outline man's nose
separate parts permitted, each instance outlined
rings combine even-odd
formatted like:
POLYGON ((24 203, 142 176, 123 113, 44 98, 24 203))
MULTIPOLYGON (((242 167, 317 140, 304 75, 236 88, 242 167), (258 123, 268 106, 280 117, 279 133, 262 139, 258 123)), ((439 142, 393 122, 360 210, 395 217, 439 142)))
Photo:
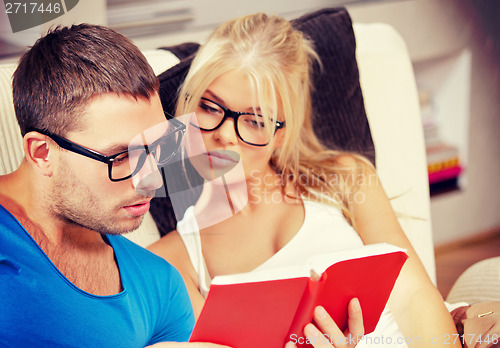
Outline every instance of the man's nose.
POLYGON ((150 197, 154 196, 156 190, 163 186, 163 179, 153 154, 150 153, 146 158, 145 162, 143 166, 139 172, 133 177, 133 183, 136 191, 140 194, 144 196, 150 197))

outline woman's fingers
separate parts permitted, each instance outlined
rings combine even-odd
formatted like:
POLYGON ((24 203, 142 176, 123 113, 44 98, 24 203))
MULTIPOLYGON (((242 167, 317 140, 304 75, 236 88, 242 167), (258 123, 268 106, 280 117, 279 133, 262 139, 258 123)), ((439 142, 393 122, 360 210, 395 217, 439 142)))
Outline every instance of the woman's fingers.
POLYGON ((355 298, 350 301, 348 308, 348 329, 345 333, 347 337, 351 336, 352 338, 356 339, 356 343, 362 338, 365 332, 361 307, 358 299, 355 298))
MULTIPOLYGON (((304 327, 304 331, 305 339, 315 348, 329 347, 346 348, 355 347, 364 334, 364 327, 361 307, 358 298, 353 298, 348 305, 348 327, 343 333, 331 317, 322 306, 316 307, 314 311, 314 321, 318 327, 310 323, 304 327)), ((290 342, 284 348, 293 348, 297 346, 290 342)))
POLYGON ((317 306, 314 311, 314 320, 323 334, 327 335, 331 342, 339 342, 344 340, 344 333, 339 329, 337 325, 331 317, 327 312, 322 306, 317 306))
MULTIPOLYGON (((330 348, 334 346, 337 347, 343 347, 336 344, 332 345, 335 339, 335 338, 326 332, 322 332, 311 323, 306 325, 304 329, 304 333, 307 338, 308 342, 315 348, 321 348, 325 347, 330 348)), ((343 335, 334 322, 332 322, 337 329, 340 334, 337 339, 342 339, 343 335)), ((315 321, 316 319, 316 314, 317 308, 315 311, 315 321)))

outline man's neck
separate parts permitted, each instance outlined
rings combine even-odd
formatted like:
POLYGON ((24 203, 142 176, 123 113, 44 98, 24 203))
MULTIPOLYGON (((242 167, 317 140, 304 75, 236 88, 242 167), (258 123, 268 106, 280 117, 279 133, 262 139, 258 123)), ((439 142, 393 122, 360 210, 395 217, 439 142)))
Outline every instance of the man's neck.
POLYGON ((80 244, 84 245, 97 244, 103 244, 104 242, 98 233, 65 221, 55 215, 50 209, 51 193, 46 191, 47 187, 47 183, 31 173, 29 168, 24 161, 19 168, 14 172, 4 176, 0 176, 0 194, 2 205, 16 217, 30 234, 34 233, 43 234, 48 241, 55 245, 66 243, 80 244))
POLYGON ((21 224, 58 269, 76 286, 83 290, 96 295, 109 295, 118 293, 121 289, 121 282, 118 268, 116 264, 112 247, 105 242, 100 234, 96 232, 59 219, 49 210, 44 202, 47 198, 40 189, 43 185, 29 175, 29 170, 21 166, 17 171, 5 176, 0 176, 0 201, 3 207, 9 211, 21 224))

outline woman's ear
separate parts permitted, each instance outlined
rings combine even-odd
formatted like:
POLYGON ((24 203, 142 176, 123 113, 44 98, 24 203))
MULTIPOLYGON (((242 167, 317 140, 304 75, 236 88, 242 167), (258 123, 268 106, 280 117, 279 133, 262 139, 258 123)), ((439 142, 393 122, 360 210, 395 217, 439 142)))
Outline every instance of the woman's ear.
POLYGON ((23 138, 23 146, 27 162, 31 164, 35 169, 43 175, 52 176, 53 172, 53 165, 52 161, 53 157, 50 153, 54 151, 54 144, 49 142, 48 137, 40 133, 32 131, 25 134, 23 138))

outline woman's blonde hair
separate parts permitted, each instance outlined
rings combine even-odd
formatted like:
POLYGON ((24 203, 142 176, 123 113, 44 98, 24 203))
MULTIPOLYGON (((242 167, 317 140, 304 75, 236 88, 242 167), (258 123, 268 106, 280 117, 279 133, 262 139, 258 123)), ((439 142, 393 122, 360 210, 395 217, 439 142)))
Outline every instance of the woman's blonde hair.
POLYGON ((367 174, 366 169, 371 166, 370 162, 361 156, 350 154, 348 161, 345 153, 326 149, 320 142, 313 131, 311 97, 312 83, 311 79, 313 64, 321 65, 312 43, 301 31, 293 28, 290 22, 278 16, 259 13, 234 19, 217 27, 196 55, 180 91, 176 114, 181 115, 196 110, 201 97, 214 80, 225 73, 237 70, 246 73, 256 92, 256 100, 252 101, 269 120, 284 119, 286 123, 284 140, 282 146, 276 149, 271 160, 273 168, 283 177, 282 184, 293 183, 300 195, 339 206, 352 225, 352 200, 361 175, 367 174))

